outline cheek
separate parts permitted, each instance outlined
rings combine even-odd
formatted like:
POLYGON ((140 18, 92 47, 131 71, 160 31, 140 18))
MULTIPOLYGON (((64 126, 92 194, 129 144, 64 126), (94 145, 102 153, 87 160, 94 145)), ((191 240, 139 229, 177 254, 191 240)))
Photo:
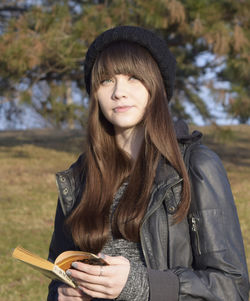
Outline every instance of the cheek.
POLYGON ((110 117, 111 113, 109 109, 106 107, 108 106, 103 103, 105 102, 98 101, 99 111, 108 121, 110 121, 110 117))
POLYGON ((98 100, 99 109, 103 112, 107 111, 108 110, 108 106, 106 102, 102 100, 98 100))
POLYGON ((96 98, 98 101, 99 106, 102 110, 106 110, 109 109, 110 103, 109 99, 109 95, 105 90, 104 92, 100 91, 101 92, 97 92, 96 97, 96 98))
POLYGON ((146 110, 147 107, 149 103, 149 93, 144 93, 141 97, 141 108, 145 110, 146 110))

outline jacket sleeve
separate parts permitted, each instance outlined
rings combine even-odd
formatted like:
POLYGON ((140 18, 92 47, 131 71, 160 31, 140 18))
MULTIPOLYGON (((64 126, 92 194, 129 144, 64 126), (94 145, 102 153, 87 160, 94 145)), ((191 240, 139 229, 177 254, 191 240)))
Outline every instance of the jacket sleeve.
MULTIPOLYGON (((61 205, 59 200, 58 202, 56 212, 54 227, 54 231, 52 237, 49 249, 48 261, 54 262, 57 256, 63 252, 68 250, 72 250, 76 248, 75 247, 73 241, 71 237, 67 232, 64 225, 65 218, 61 205)), ((47 301, 57 301, 58 299, 58 295, 57 290, 60 285, 62 285, 62 283, 58 281, 51 281, 48 294, 47 301)))
POLYGON ((184 300, 229 301, 248 301, 249 291, 249 285, 248 274, 241 232, 236 209, 227 175, 220 160, 216 154, 202 145, 198 145, 191 151, 189 171, 192 191, 192 198, 190 212, 188 217, 190 228, 190 234, 193 253, 193 260, 192 269, 189 268, 179 267, 172 270, 179 278, 179 300, 184 300))

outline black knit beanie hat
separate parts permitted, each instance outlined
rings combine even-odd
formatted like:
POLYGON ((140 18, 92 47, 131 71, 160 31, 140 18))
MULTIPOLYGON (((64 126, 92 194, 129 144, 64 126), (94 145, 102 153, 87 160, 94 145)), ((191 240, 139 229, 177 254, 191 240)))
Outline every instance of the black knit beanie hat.
POLYGON ((104 32, 96 38, 90 46, 87 52, 85 62, 84 64, 85 82, 86 89, 89 95, 90 93, 91 79, 91 72, 95 61, 97 57, 107 46, 113 42, 118 41, 128 41, 137 43, 147 49, 158 64, 163 80, 165 86, 167 97, 169 102, 173 94, 173 91, 175 79, 175 73, 176 61, 173 55, 168 48, 166 42, 154 33, 150 31, 140 27, 132 26, 119 26, 108 30, 104 32))

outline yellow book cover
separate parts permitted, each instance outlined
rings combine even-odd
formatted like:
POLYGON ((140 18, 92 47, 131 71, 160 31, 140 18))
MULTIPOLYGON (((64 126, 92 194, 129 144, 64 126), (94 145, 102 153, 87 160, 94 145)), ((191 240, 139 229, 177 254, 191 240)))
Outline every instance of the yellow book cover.
POLYGON ((80 261, 88 264, 97 265, 107 265, 105 260, 91 253, 79 251, 66 251, 60 254, 56 259, 54 263, 42 258, 19 246, 13 250, 12 257, 17 259, 27 264, 44 275, 54 280, 58 280, 63 282, 74 288, 77 286, 72 279, 66 274, 66 270, 71 267, 72 262, 80 261))

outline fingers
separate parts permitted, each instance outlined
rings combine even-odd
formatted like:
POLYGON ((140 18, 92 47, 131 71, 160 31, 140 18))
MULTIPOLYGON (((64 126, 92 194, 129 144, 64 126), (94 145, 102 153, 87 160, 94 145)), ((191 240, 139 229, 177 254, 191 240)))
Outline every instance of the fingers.
POLYGON ((104 270, 104 267, 96 266, 93 267, 89 265, 82 264, 77 266, 78 267, 77 271, 76 269, 70 269, 66 272, 71 278, 75 279, 75 280, 78 285, 82 285, 84 283, 92 283, 98 285, 105 285, 106 279, 108 275, 107 271, 104 270))
MULTIPOLYGON (((120 294, 114 294, 113 291, 110 291, 110 294, 107 290, 105 293, 97 291, 93 291, 86 288, 84 288, 84 292, 95 299, 97 298, 98 299, 112 299, 112 300, 118 296, 120 294)), ((92 300, 91 298, 90 300, 92 300)))
POLYGON ((63 296, 77 297, 81 297, 82 295, 81 291, 70 287, 66 285, 63 285, 58 288, 58 294, 65 295, 63 296))
POLYGON ((129 260, 124 257, 120 256, 116 256, 114 257, 106 255, 105 256, 105 260, 108 264, 108 266, 90 265, 85 263, 79 262, 74 262, 72 265, 73 269, 68 270, 71 272, 75 270, 75 269, 83 272, 86 273, 90 274, 94 276, 102 276, 109 275, 109 271, 112 271, 112 266, 117 265, 130 265, 129 260))
MULTIPOLYGON (((79 289, 80 290, 87 295, 97 298, 103 298, 108 295, 107 289, 109 280, 103 275, 99 276, 101 273, 101 266, 91 266, 87 264, 78 263, 75 266, 77 269, 71 269, 67 270, 67 274, 75 280, 78 285, 79 289)), ((71 288, 62 290, 65 296, 76 297, 80 295, 72 292, 71 288)), ((60 299, 57 301, 67 301, 72 299, 60 299)))
POLYGON ((66 285, 62 285, 58 287, 58 301, 90 301, 91 299, 91 297, 86 295, 86 293, 85 293, 81 290, 79 288, 77 289, 72 288, 66 285))
POLYGON ((80 274, 75 272, 83 272, 90 275, 101 277, 99 276, 104 276, 104 269, 108 267, 108 266, 91 265, 84 263, 78 262, 74 262, 72 265, 73 269, 70 269, 65 272, 70 276, 74 278, 74 275, 76 275, 80 274))
POLYGON ((129 260, 123 257, 119 256, 117 257, 105 256, 105 260, 110 264, 106 266, 99 266, 91 265, 79 262, 71 264, 74 268, 67 270, 67 274, 73 278, 74 278, 79 287, 88 295, 94 298, 103 298, 114 299, 119 295, 123 288, 127 280, 130 268, 129 260))
POLYGON ((92 283, 101 284, 105 284, 104 278, 107 277, 111 277, 117 275, 117 271, 119 274, 119 271, 124 270, 128 270, 129 272, 130 266, 129 260, 121 256, 114 257, 108 256, 106 254, 105 259, 109 265, 105 266, 94 265, 90 265, 85 263, 79 262, 74 262, 72 265, 73 268, 66 271, 67 274, 74 279, 92 283))

